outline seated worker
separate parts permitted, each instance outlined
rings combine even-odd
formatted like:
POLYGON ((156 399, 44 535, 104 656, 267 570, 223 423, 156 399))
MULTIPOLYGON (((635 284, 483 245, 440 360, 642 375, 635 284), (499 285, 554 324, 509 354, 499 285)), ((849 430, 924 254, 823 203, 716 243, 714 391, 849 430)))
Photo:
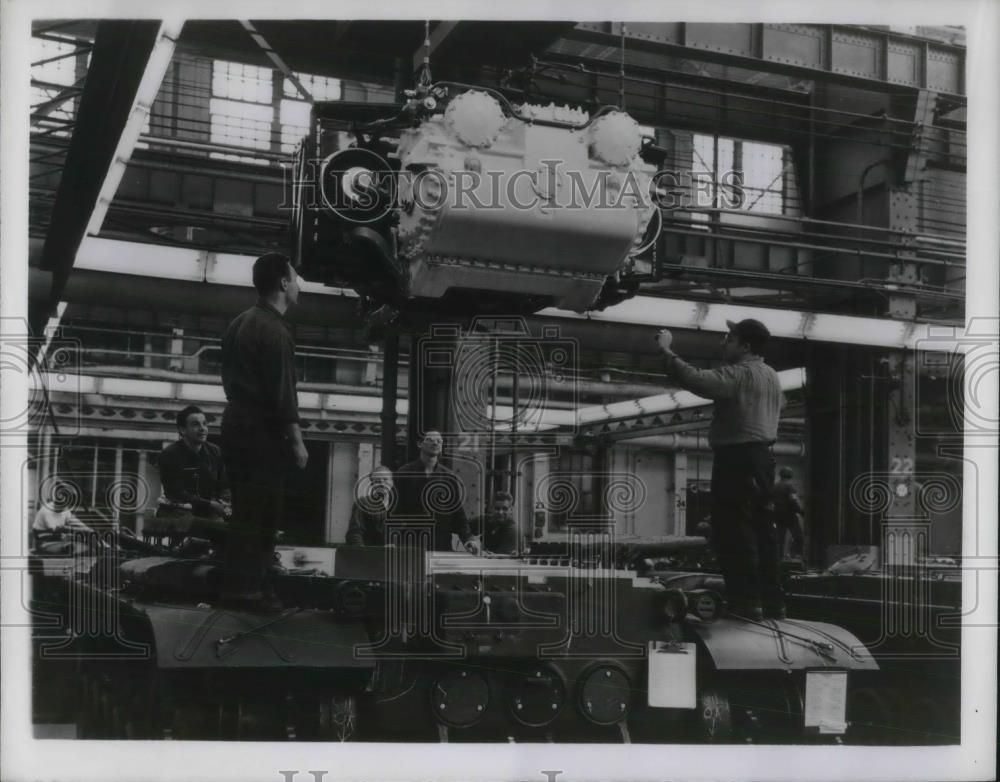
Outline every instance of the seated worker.
POLYGON ((400 467, 393 476, 398 498, 395 515, 402 521, 406 520, 417 523, 422 520, 434 523, 430 551, 452 551, 452 533, 457 536, 466 550, 478 555, 479 545, 471 530, 461 501, 465 493, 456 473, 441 464, 440 457, 443 447, 443 436, 437 431, 428 431, 421 441, 419 458, 400 467))
POLYGON ((392 512, 395 500, 392 471, 387 466, 378 466, 369 476, 370 484, 366 494, 357 498, 354 503, 345 540, 347 544, 363 546, 378 546, 385 545, 385 523, 392 512))
POLYGON ((208 429, 205 414, 196 406, 189 406, 177 413, 176 424, 181 439, 165 448, 160 455, 159 466, 163 491, 155 521, 147 533, 152 536, 167 536, 175 544, 188 535, 215 539, 224 531, 224 523, 231 515, 230 494, 220 449, 207 441, 208 429))
POLYGON ((513 498, 511 494, 502 490, 494 494, 491 512, 486 515, 484 527, 484 544, 487 551, 500 554, 517 554, 519 549, 518 530, 512 513, 513 498))
POLYGON ((33 520, 31 531, 32 544, 36 549, 40 543, 61 539, 68 534, 74 532, 89 533, 93 531, 77 518, 69 506, 69 499, 76 495, 72 488, 60 480, 49 483, 48 489, 43 489, 45 496, 41 499, 39 508, 33 520))

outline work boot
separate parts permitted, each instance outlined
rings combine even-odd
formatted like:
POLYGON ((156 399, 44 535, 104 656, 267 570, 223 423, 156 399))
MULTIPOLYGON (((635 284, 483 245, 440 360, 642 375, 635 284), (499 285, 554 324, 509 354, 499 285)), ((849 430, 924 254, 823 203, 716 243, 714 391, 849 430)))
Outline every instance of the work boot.
POLYGON ((275 611, 281 611, 284 607, 284 603, 277 594, 273 586, 270 582, 265 582, 262 586, 262 596, 260 602, 262 610, 275 611))

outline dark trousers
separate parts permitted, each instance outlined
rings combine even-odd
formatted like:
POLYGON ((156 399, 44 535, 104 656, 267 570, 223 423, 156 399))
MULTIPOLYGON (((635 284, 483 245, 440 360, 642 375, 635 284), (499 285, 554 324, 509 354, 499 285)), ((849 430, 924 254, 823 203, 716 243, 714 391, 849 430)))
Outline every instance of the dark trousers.
POLYGON ((711 490, 711 508, 713 544, 725 581, 728 601, 737 605, 784 606, 784 599, 780 584, 780 564, 776 531, 773 516, 774 459, 767 444, 755 443, 714 448, 711 490))
POLYGON ((779 513, 776 516, 776 525, 779 554, 784 557, 786 538, 790 533, 792 542, 791 551, 792 556, 802 556, 804 549, 804 534, 801 523, 797 515, 793 514, 785 516, 779 513))
POLYGON ((228 406, 223 416, 221 431, 223 457, 232 492, 232 512, 224 561, 225 577, 223 591, 226 596, 256 596, 263 589, 269 589, 268 575, 274 562, 275 538, 282 512, 287 448, 279 427, 266 425, 231 413, 228 406))

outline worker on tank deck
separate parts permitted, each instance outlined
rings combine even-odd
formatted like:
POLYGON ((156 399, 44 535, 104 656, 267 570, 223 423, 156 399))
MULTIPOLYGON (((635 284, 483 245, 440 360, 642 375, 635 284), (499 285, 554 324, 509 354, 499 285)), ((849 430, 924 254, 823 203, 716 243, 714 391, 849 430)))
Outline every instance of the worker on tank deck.
POLYGON ((473 535, 463 507, 465 492, 457 474, 442 464, 440 458, 443 447, 443 437, 438 431, 427 431, 420 443, 419 458, 402 466, 395 472, 394 477, 398 500, 396 508, 396 515, 399 521, 432 523, 433 527, 430 549, 437 551, 452 551, 452 534, 456 535, 465 549, 476 555, 479 551, 479 544, 473 535))
POLYGON ((512 510, 513 498, 509 492, 501 490, 494 494, 491 512, 486 515, 484 526, 484 546, 487 551, 499 554, 519 554, 518 532, 512 510))
POLYGON ((220 540, 224 537, 225 523, 231 514, 231 497, 221 451, 217 446, 207 441, 208 427, 206 416, 200 408, 192 405, 184 408, 177 414, 176 425, 180 438, 160 452, 159 468, 163 493, 160 499, 155 519, 148 524, 144 532, 146 537, 167 537, 173 545, 188 536, 220 540))
POLYGON ((93 535, 93 530, 77 518, 73 511, 72 500, 80 495, 68 482, 58 479, 45 481, 41 493, 39 508, 32 522, 31 533, 32 546, 36 549, 43 543, 60 540, 74 533, 93 535))
POLYGON ((381 546, 386 544, 385 524, 394 510, 396 499, 392 470, 382 464, 368 475, 368 487, 354 502, 345 539, 346 544, 361 546, 381 546))
POLYGON ((784 466, 779 469, 779 479, 774 488, 774 515, 777 533, 779 553, 783 558, 787 536, 791 535, 791 547, 790 554, 794 557, 801 557, 804 552, 803 509, 795 486, 792 481, 794 473, 790 467, 784 466))
POLYGON ((658 345, 667 358, 667 372, 679 386, 715 403, 709 435, 713 456, 711 487, 712 541, 726 585, 727 601, 732 611, 756 620, 765 616, 781 619, 785 614, 773 512, 774 459, 770 449, 776 440, 779 417, 784 401, 777 374, 761 357, 770 334, 759 320, 746 319, 739 322, 727 321, 729 329, 722 342, 723 368, 701 371, 686 363, 671 350, 672 338, 668 329, 657 334, 658 345))
POLYGON ((229 325, 222 340, 222 381, 228 402, 222 420, 222 453, 232 489, 233 507, 226 550, 223 601, 268 611, 282 608, 269 579, 274 562, 275 538, 283 508, 285 470, 292 466, 304 470, 308 456, 299 425, 297 401, 294 341, 282 316, 298 302, 299 279, 287 256, 270 252, 257 259, 253 267, 253 283, 259 295, 257 303, 236 317, 229 325))

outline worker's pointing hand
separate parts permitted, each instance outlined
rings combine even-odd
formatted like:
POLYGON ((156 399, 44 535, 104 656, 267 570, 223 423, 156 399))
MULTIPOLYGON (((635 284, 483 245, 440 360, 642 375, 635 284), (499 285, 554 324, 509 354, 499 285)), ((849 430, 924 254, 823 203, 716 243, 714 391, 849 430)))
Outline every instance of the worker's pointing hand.
POLYGON ((657 334, 655 338, 660 349, 665 353, 671 353, 672 335, 670 331, 666 329, 662 329, 657 334))

